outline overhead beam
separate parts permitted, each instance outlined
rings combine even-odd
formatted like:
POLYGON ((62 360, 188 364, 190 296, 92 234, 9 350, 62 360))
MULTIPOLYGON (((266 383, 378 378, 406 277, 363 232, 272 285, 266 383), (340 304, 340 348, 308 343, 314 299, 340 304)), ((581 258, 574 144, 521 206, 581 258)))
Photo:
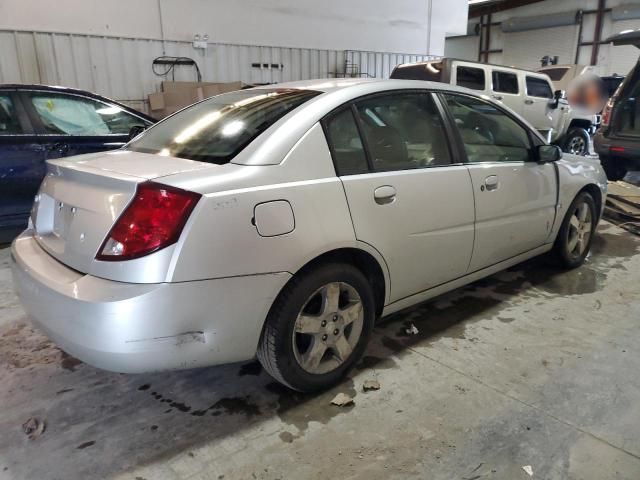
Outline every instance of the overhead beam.
POLYGON ((470 5, 469 10, 469 18, 476 18, 483 15, 487 15, 531 4, 540 2, 545 0, 497 0, 482 4, 470 5))

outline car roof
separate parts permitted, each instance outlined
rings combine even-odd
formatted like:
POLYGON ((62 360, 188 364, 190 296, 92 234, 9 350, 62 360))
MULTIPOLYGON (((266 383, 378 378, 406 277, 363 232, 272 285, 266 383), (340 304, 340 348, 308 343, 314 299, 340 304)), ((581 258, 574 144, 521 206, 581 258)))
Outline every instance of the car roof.
POLYGON ((70 87, 36 84, 0 84, 0 91, 4 90, 21 91, 34 91, 32 90, 51 92, 72 94, 81 95, 105 102, 111 103, 120 107, 125 110, 153 123, 158 121, 146 114, 112 99, 87 91, 70 87))
POLYGON ((547 75, 539 71, 531 70, 505 65, 482 62, 451 57, 443 57, 443 58, 400 64, 394 68, 402 68, 441 62, 461 62, 483 66, 494 67, 498 68, 524 72, 528 74, 542 75, 546 76, 547 75))
POLYGON ((333 93, 348 90, 350 94, 357 95, 359 90, 366 94, 390 90, 415 89, 420 89, 456 91, 478 95, 478 92, 467 88, 440 82, 416 80, 392 79, 352 78, 341 79, 318 79, 280 83, 272 85, 267 85, 256 87, 258 89, 300 89, 317 91, 325 93, 333 93))

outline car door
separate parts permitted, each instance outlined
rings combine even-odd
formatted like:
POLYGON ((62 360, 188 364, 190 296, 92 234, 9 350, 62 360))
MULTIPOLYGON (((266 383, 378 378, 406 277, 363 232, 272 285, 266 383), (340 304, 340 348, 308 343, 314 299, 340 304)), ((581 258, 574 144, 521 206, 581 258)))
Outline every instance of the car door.
POLYGON ((49 90, 33 90, 23 92, 23 101, 28 111, 43 145, 48 159, 121 148, 128 140, 129 131, 133 125, 148 126, 147 122, 133 115, 116 105, 73 93, 54 92, 49 90))
POLYGON ((553 97, 553 91, 549 82, 546 78, 529 75, 525 75, 525 90, 524 107, 521 114, 539 131, 546 137, 548 132, 555 126, 554 117, 557 112, 552 109, 551 105, 553 97))
POLYGON ((15 90, 0 90, 0 227, 22 227, 26 225, 34 197, 45 173, 44 159, 45 155, 43 147, 38 143, 30 122, 20 102, 15 90))
POLYGON ((474 211, 471 182, 466 167, 452 164, 449 143, 440 112, 432 95, 423 91, 399 91, 370 96, 343 108, 324 120, 324 124, 337 172, 343 183, 357 239, 372 246, 380 252, 389 267, 391 301, 398 300, 466 274, 472 252, 474 211))
POLYGON ((519 114, 523 113, 524 106, 522 94, 517 73, 516 72, 493 68, 491 70, 491 97, 496 100, 501 102, 515 112, 519 114))
POLYGON ((558 186, 555 165, 549 163, 541 164, 534 161, 533 148, 535 142, 542 143, 538 138, 534 139, 531 132, 506 112, 494 105, 478 98, 461 94, 447 93, 441 95, 455 123, 466 157, 466 163, 472 180, 475 202, 475 239, 470 271, 476 271, 539 247, 547 241, 554 221, 558 186))

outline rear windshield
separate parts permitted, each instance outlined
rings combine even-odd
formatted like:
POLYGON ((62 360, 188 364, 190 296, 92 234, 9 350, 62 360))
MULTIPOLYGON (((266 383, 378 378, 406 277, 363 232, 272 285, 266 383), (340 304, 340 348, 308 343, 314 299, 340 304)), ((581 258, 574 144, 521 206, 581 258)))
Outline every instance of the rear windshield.
POLYGON ((128 144, 127 149, 138 152, 151 153, 219 164, 227 163, 259 135, 278 120, 305 102, 321 93, 316 91, 284 89, 253 89, 233 92, 208 99, 184 110, 161 122, 147 131, 138 139, 128 144))
POLYGON ((401 65, 396 67, 391 74, 389 78, 396 79, 402 79, 419 80, 441 82, 442 80, 442 72, 444 67, 443 62, 430 62, 428 63, 410 65, 401 65))

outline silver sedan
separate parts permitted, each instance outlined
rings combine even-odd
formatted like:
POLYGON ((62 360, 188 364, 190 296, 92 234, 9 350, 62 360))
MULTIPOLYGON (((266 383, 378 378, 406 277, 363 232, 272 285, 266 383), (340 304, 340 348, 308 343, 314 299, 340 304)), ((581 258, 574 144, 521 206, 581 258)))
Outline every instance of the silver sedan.
POLYGON ((450 85, 404 80, 376 81, 354 80, 307 81, 233 92, 208 99, 183 110, 152 127, 119 151, 48 161, 48 173, 35 200, 29 227, 12 245, 13 271, 18 295, 34 322, 67 352, 97 367, 122 372, 140 372, 197 367, 248 360, 256 356, 273 377, 296 391, 320 390, 338 382, 363 354, 375 320, 553 249, 561 267, 579 267, 588 253, 606 195, 606 179, 598 160, 561 154, 520 117, 491 100, 450 85))

